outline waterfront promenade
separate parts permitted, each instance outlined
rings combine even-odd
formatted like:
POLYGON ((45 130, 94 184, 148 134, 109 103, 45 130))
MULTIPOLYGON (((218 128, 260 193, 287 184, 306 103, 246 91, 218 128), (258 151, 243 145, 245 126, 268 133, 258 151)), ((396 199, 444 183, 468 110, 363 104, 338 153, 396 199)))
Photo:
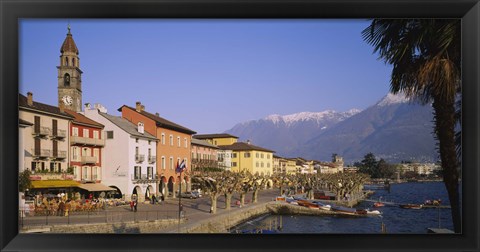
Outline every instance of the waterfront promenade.
MULTIPOLYGON (((66 225, 73 226, 83 224, 93 224, 131 222, 162 220, 172 220, 168 226, 163 226, 157 231, 162 233, 167 232, 178 232, 178 214, 178 208, 179 198, 170 198, 159 204, 152 205, 142 203, 138 204, 138 211, 133 213, 128 205, 113 207, 109 207, 105 210, 101 210, 95 213, 87 214, 64 216, 36 216, 20 218, 20 230, 25 232, 34 228, 47 228, 54 225, 66 225)), ((217 203, 217 214, 210 214, 210 198, 206 194, 202 198, 194 199, 188 199, 182 198, 181 201, 185 214, 185 218, 181 221, 180 232, 184 232, 196 225, 207 220, 212 220, 225 215, 233 216, 239 212, 268 202, 272 202, 279 193, 279 189, 260 190, 258 197, 258 203, 251 203, 252 193, 247 194, 246 199, 246 205, 241 208, 235 203, 239 199, 239 195, 234 195, 232 198, 231 210, 226 210, 224 196, 219 196, 217 203)))

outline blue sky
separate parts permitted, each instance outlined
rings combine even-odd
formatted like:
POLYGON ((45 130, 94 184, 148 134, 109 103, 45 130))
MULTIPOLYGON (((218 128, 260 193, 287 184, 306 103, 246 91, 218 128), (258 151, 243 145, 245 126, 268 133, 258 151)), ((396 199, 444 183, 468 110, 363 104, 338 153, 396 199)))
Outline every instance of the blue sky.
POLYGON ((83 103, 100 103, 108 109, 109 114, 118 115, 117 109, 123 105, 134 106, 136 101, 141 101, 149 112, 158 112, 163 117, 200 133, 220 133, 233 127, 236 123, 263 118, 271 114, 283 115, 306 111, 317 112, 329 109, 344 111, 354 108, 363 109, 375 103, 388 93, 391 67, 378 60, 378 56, 373 54, 373 48, 362 40, 361 31, 370 24, 365 20, 258 20, 154 19, 150 20, 118 19, 22 19, 19 23, 19 53, 20 65, 19 88, 20 93, 32 92, 35 101, 57 105, 57 68, 59 64, 60 48, 66 36, 68 23, 79 51, 80 67, 82 72, 83 103))

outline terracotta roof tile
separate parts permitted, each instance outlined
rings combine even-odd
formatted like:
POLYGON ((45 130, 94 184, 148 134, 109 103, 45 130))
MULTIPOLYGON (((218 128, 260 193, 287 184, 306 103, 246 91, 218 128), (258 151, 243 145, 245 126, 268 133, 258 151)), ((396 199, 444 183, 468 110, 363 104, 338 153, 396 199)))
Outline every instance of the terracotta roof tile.
POLYGON ((223 145, 219 146, 220 149, 227 150, 240 151, 255 150, 259 151, 270 152, 275 153, 275 151, 260 147, 250 144, 243 142, 238 142, 231 145, 223 145))
POLYGON ((19 94, 19 107, 21 108, 25 108, 37 110, 48 113, 53 114, 64 117, 69 117, 67 118, 72 119, 74 118, 70 115, 64 112, 60 112, 60 108, 42 103, 36 102, 34 100, 32 106, 29 106, 27 101, 27 97, 21 94, 19 94))
POLYGON ((74 118, 73 122, 76 123, 86 124, 90 126, 100 128, 104 128, 104 125, 101 124, 81 114, 71 110, 65 109, 65 112, 74 117, 74 118))
POLYGON ((140 112, 136 111, 136 109, 128 106, 124 105, 117 110, 121 112, 122 108, 126 107, 151 119, 155 121, 157 125, 158 126, 188 134, 196 134, 196 132, 192 130, 161 117, 150 113, 145 111, 144 110, 140 112))
POLYGON ((202 134, 194 135, 193 138, 199 139, 203 139, 220 138, 234 138, 239 139, 237 138, 239 137, 224 133, 220 133, 222 134, 202 134))
POLYGON ((60 52, 62 53, 67 52, 73 52, 77 54, 78 56, 79 52, 79 51, 74 41, 71 33, 69 32, 62 45, 61 48, 60 52))

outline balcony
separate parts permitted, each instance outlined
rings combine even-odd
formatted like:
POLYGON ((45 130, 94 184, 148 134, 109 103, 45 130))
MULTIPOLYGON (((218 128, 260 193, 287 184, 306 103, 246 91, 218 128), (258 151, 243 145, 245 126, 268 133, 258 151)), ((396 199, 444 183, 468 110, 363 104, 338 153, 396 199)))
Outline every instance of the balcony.
POLYGON ((131 180, 135 182, 133 183, 153 183, 158 181, 158 176, 151 174, 132 174, 131 176, 131 180))
POLYGON ((148 163, 151 164, 155 163, 156 161, 156 156, 150 156, 152 155, 148 156, 148 163))
POLYGON ((38 158, 46 158, 51 156, 51 150, 47 149, 32 149, 33 157, 38 158))
POLYGON ((75 175, 64 172, 52 172, 48 171, 44 170, 46 171, 32 171, 32 175, 30 175, 30 179, 33 180, 73 180, 75 175))
POLYGON ((44 137, 50 135, 51 129, 47 127, 43 127, 43 126, 38 128, 40 129, 37 132, 34 127, 34 132, 33 130, 32 135, 37 136, 44 137))
POLYGON ((66 152, 67 151, 58 151, 55 153, 56 152, 52 152, 52 154, 51 158, 54 159, 65 159, 67 155, 66 152))
POLYGON ((145 159, 145 155, 141 154, 135 154, 135 161, 138 163, 140 163, 144 161, 145 159))
POLYGON ((81 163, 84 164, 93 164, 98 163, 98 158, 93 156, 82 156, 81 159, 81 163))
POLYGON ((99 146, 104 146, 105 144, 105 139, 100 139, 90 138, 75 136, 71 136, 70 138, 70 142, 72 145, 76 144, 80 145, 99 146))
POLYGON ((66 130, 60 130, 58 128, 56 132, 54 131, 51 132, 51 138, 54 139, 62 139, 66 137, 66 130))

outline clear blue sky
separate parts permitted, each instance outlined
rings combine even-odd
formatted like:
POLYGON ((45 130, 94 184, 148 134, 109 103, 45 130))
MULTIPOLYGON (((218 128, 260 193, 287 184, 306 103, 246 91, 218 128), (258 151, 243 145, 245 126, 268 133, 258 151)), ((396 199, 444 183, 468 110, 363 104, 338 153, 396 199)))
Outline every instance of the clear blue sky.
POLYGON ((57 106, 57 68, 59 64, 60 48, 66 36, 68 23, 79 51, 80 67, 82 71, 83 103, 102 103, 111 115, 119 115, 117 109, 123 105, 134 106, 136 101, 141 101, 149 112, 158 112, 163 117, 200 133, 219 133, 229 129, 237 123, 265 117, 271 114, 283 115, 306 111, 317 112, 329 109, 344 111, 354 108, 363 109, 375 103, 388 93, 391 67, 386 65, 373 54, 373 48, 362 40, 361 31, 370 24, 365 20, 240 20, 158 19, 154 20, 70 19, 22 19, 19 23, 19 52, 20 66, 19 91, 24 95, 31 90, 35 101, 57 106))

